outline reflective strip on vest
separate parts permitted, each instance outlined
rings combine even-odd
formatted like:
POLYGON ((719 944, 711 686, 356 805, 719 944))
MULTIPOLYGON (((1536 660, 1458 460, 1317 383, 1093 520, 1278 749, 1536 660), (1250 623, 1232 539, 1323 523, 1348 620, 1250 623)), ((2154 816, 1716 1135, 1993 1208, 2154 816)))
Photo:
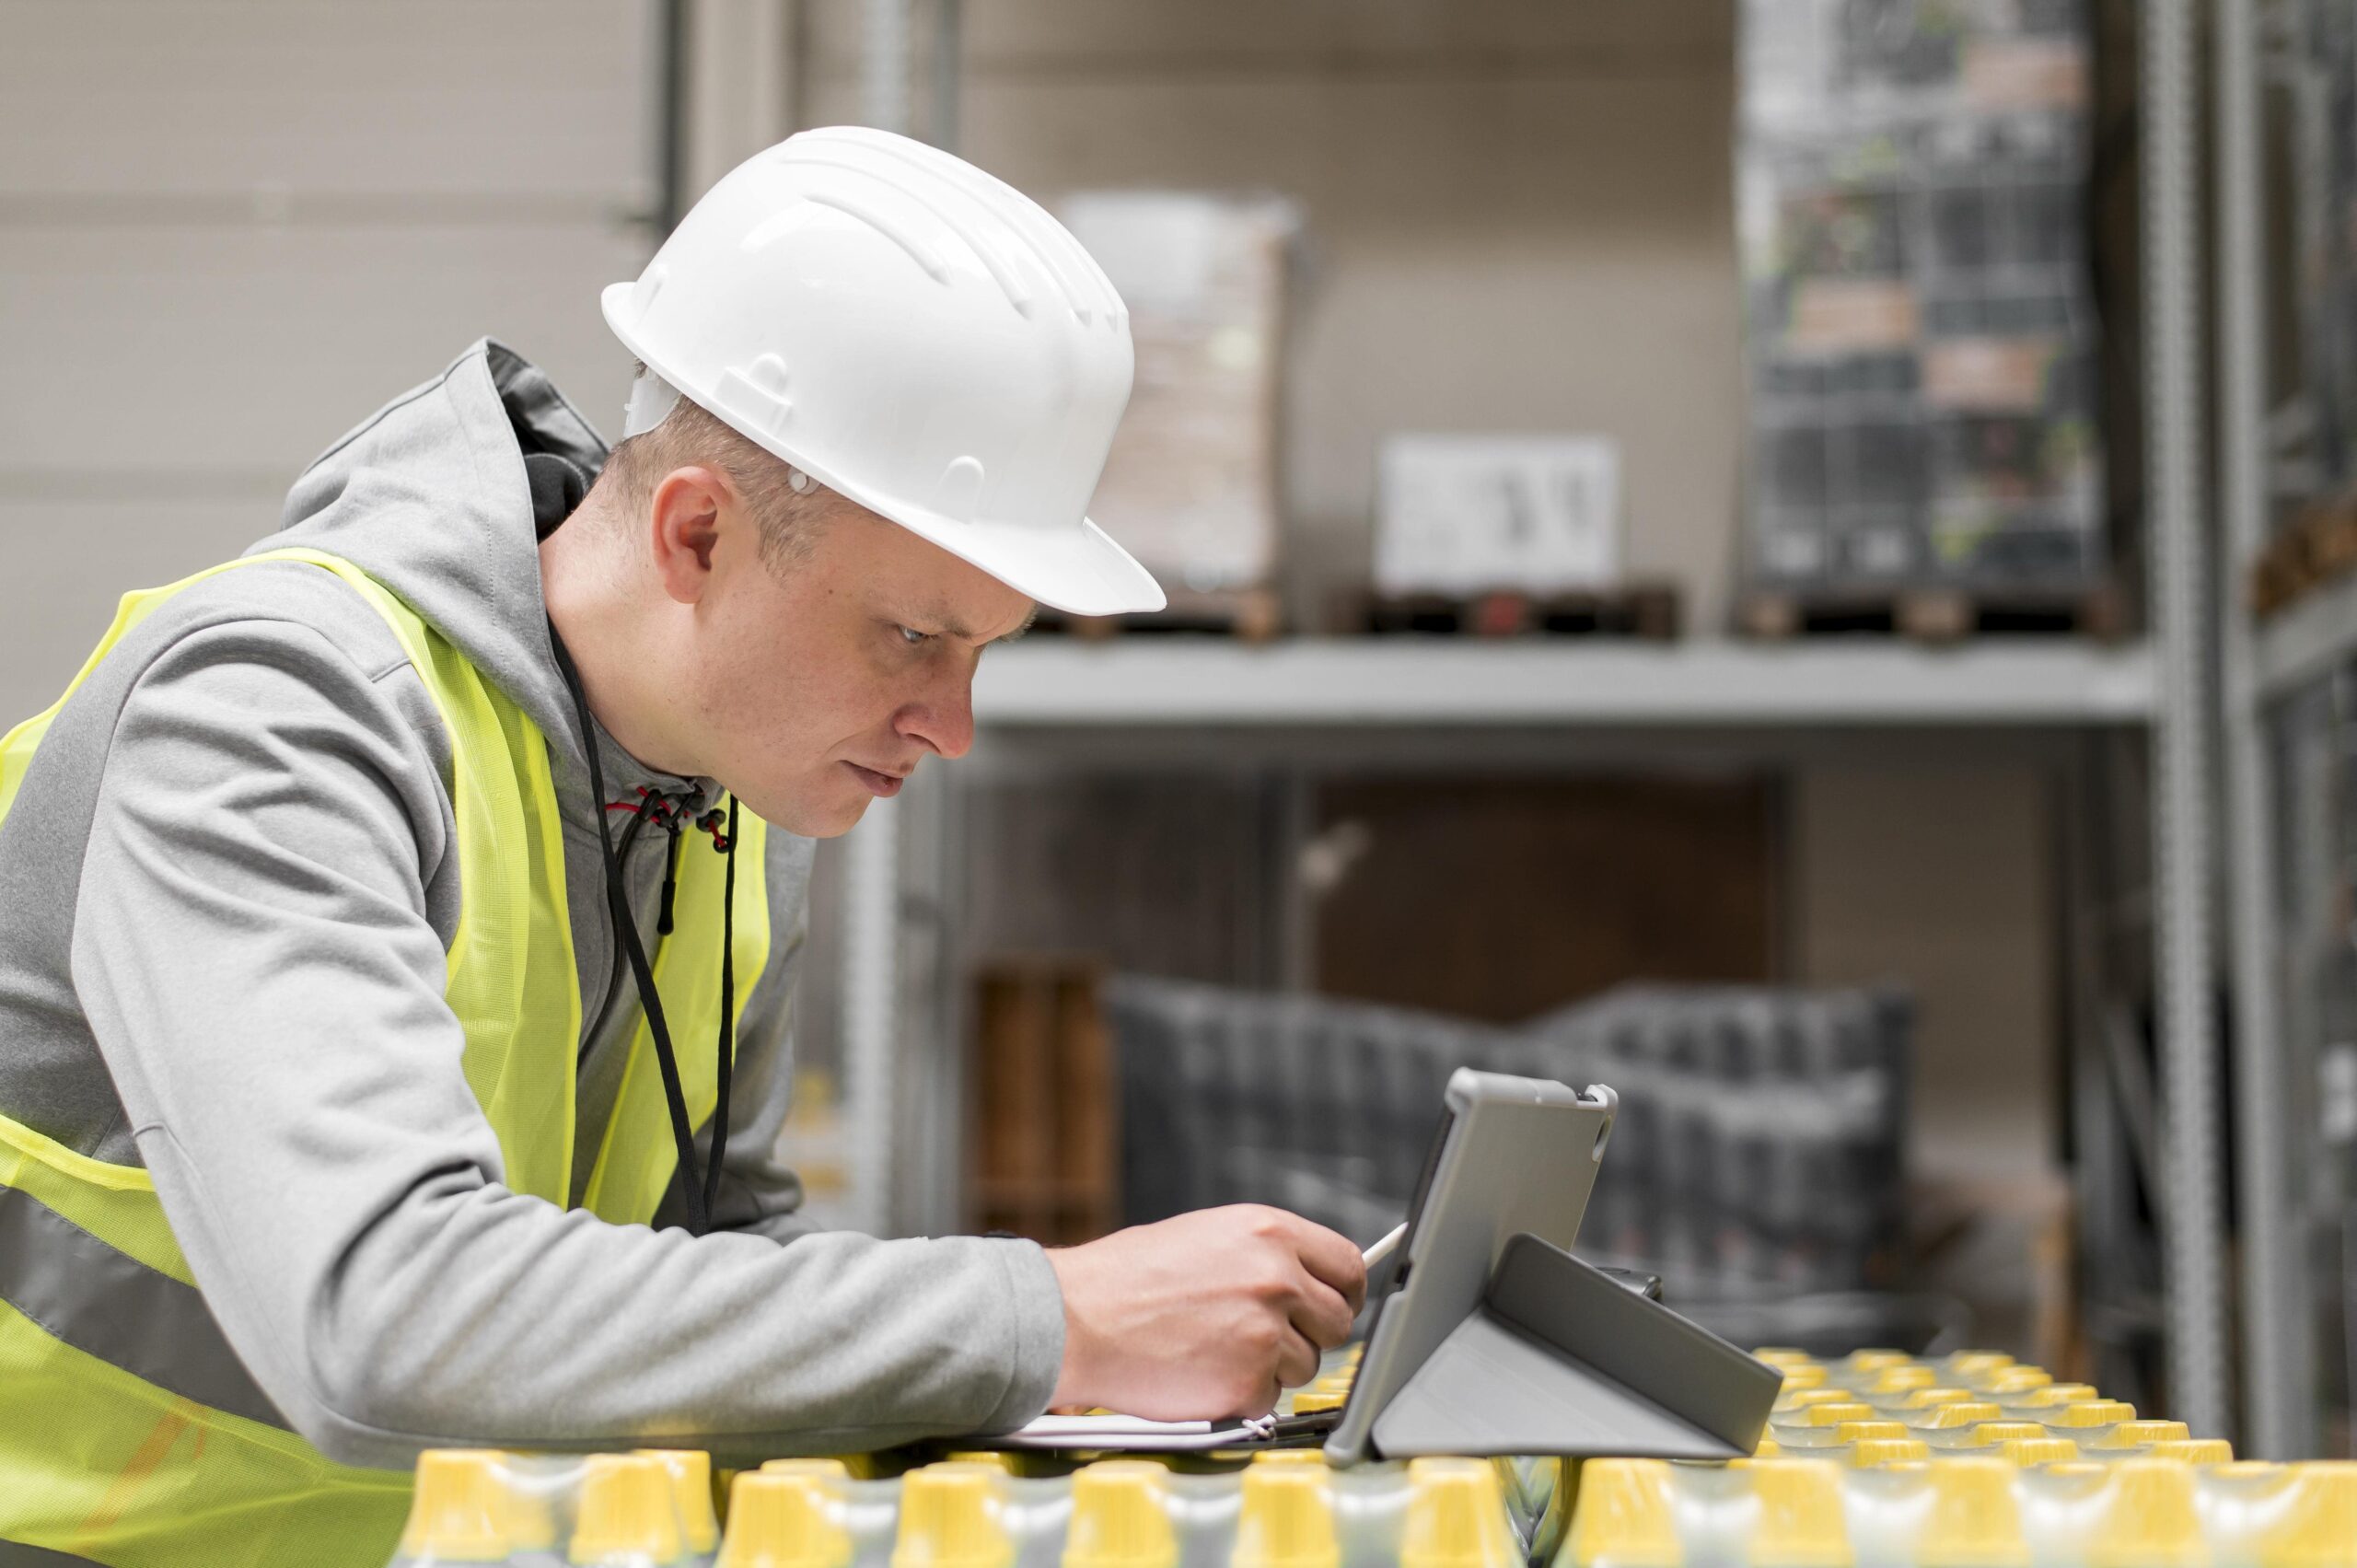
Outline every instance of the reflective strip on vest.
MULTIPOLYGON (((408 1507, 405 1474, 336 1466, 291 1430, 228 1343, 194 1282, 145 1168, 91 1160, 0 1113, 0 1564, 95 1563, 112 1568, 383 1568, 408 1507)), ((447 727, 460 880, 459 923, 449 948, 446 997, 464 1033, 463 1074, 498 1140, 508 1189, 568 1206, 581 1010, 565 893, 562 837, 545 738, 522 712, 413 611, 348 562, 303 549, 245 557, 167 587, 123 597, 115 622, 67 691, 67 698, 133 627, 177 592, 219 572, 273 560, 300 562, 334 573, 376 609, 402 645, 447 727)), ((691 1120, 708 1121, 715 1103, 721 901, 727 862, 709 850, 687 854, 678 881, 675 931, 657 945, 654 967, 676 1035, 691 1120)), ((584 1201, 604 1220, 649 1223, 677 1166, 670 1127, 643 1021, 584 1201)), ((766 962, 770 937, 761 822, 740 811, 733 943, 738 1017, 766 962)), ((0 738, 0 822, 12 804, 63 699, 0 738)))
POLYGON ((226 1342, 200 1292, 109 1247, 25 1191, 0 1187, 0 1297, 59 1340, 176 1395, 266 1424, 284 1428, 286 1423, 226 1342))

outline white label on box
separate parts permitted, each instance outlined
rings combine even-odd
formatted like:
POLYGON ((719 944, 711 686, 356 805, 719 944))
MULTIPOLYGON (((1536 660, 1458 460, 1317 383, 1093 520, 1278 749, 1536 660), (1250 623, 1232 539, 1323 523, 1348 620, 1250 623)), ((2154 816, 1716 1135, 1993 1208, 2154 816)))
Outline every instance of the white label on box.
POLYGON ((1496 590, 1539 592, 1611 586, 1621 575, 1620 481, 1617 442, 1601 436, 1472 436, 1406 435, 1389 438, 1382 450, 1375 573, 1378 592, 1465 594, 1496 590))

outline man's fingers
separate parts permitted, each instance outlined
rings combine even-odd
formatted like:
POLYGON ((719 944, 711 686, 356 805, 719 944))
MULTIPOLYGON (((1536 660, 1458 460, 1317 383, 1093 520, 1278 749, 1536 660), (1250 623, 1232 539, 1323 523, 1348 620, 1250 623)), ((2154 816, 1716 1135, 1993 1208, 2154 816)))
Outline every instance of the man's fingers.
POLYGON ((1306 1220, 1297 1220, 1292 1235, 1295 1250, 1305 1269, 1344 1298, 1353 1317, 1364 1302, 1365 1269, 1363 1252, 1346 1237, 1306 1220))
POLYGON ((1347 1341, 1355 1313, 1340 1293, 1305 1271, 1296 1291, 1296 1302, 1289 1317, 1294 1329, 1320 1350, 1333 1348, 1347 1341))
POLYGON ((1279 1350, 1277 1374, 1280 1383, 1288 1388, 1305 1386, 1315 1379, 1321 1361, 1318 1349, 1295 1328, 1289 1328, 1283 1335, 1279 1350))

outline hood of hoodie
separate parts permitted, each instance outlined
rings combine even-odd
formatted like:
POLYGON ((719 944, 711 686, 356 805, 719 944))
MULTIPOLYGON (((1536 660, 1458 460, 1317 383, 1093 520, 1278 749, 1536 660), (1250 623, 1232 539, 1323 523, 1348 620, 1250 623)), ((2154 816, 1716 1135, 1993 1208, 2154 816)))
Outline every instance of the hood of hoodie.
MULTIPOLYGON (((493 340, 474 343, 436 377, 392 401, 331 446, 303 472, 287 497, 279 531, 249 553, 299 544, 348 559, 401 598, 523 709, 549 739, 561 791, 586 791, 586 761, 574 703, 555 658, 546 612, 538 548, 542 529, 561 519, 597 476, 609 449, 595 428, 537 366, 493 340)), ((703 796, 710 785, 647 768, 613 743, 599 726, 600 756, 610 796, 625 799, 638 786, 703 796)))

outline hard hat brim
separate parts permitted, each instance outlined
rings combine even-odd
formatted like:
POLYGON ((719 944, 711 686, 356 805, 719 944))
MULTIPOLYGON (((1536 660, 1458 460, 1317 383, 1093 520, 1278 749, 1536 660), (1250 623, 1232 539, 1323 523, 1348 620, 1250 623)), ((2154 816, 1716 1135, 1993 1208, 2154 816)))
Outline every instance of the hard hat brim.
POLYGON ((1040 604, 1068 614, 1092 616, 1154 612, 1167 608, 1167 596, 1150 573, 1091 519, 1084 517, 1076 529, 968 520, 872 493, 804 453, 738 420, 704 389, 684 380, 640 343, 631 322, 633 283, 617 283, 601 291, 601 307, 610 328, 634 356, 704 411, 773 456, 804 470, 828 488, 916 534, 1040 604))

